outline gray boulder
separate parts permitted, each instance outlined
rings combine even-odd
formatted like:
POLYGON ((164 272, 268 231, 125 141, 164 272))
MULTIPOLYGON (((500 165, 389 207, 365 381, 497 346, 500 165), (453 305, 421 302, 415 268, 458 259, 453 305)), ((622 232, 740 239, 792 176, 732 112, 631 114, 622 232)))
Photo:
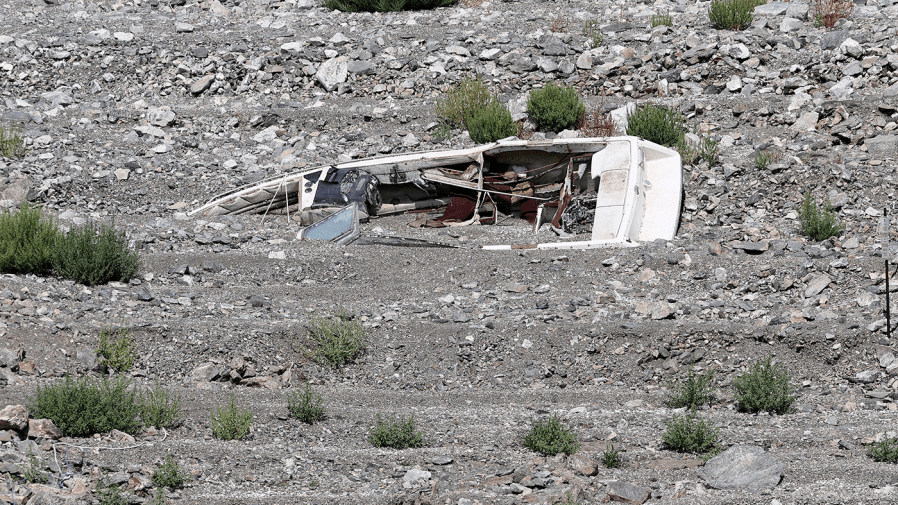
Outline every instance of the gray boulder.
POLYGON ((710 487, 717 489, 736 489, 751 492, 758 492, 777 486, 783 477, 783 464, 771 455, 758 446, 740 444, 732 447, 708 461, 697 473, 710 487))

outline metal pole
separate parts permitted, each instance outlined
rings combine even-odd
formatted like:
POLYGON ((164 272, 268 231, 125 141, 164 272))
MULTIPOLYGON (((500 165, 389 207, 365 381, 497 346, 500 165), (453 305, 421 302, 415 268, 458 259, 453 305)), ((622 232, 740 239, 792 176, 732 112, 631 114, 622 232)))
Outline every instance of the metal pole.
MULTIPOLYGON (((886 265, 886 338, 890 340, 892 339, 892 322, 891 311, 889 305, 889 251, 885 251, 886 265)), ((889 209, 885 208, 882 212, 883 217, 888 217, 889 213, 889 209)), ((888 247, 888 242, 886 241, 884 246, 888 247)), ((890 232, 886 229, 886 233, 890 232)))

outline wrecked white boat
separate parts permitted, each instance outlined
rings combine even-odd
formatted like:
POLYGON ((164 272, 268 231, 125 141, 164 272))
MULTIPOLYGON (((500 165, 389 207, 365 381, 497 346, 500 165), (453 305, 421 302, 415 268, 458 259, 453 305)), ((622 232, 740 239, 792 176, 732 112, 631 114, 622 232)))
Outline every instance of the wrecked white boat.
POLYGON ((521 217, 534 223, 534 230, 547 223, 562 235, 589 239, 545 243, 483 246, 487 249, 576 249, 635 244, 658 239, 670 240, 676 235, 683 199, 682 163, 678 152, 636 137, 611 137, 527 141, 504 140, 464 150, 438 151, 374 158, 301 170, 222 194, 189 214, 207 216, 251 213, 284 214, 306 227, 301 231, 301 238, 319 238, 347 244, 359 236, 358 222, 373 216, 445 207, 442 216, 430 220, 423 212, 411 226, 437 227, 495 223, 500 212, 521 217))

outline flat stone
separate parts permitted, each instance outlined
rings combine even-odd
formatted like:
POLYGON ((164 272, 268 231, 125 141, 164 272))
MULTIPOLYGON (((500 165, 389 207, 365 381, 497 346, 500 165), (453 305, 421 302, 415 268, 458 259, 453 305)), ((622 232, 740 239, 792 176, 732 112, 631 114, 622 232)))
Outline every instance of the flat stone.
POLYGON ((22 431, 28 427, 28 408, 22 405, 8 405, 1 410, 0 411, 0 430, 13 429, 11 430, 22 431))
POLYGON ((805 298, 810 298, 817 295, 825 289, 833 281, 830 277, 824 274, 821 274, 810 281, 804 293, 805 298))
POLYGON ((771 455, 758 446, 738 444, 711 459, 696 473, 711 487, 717 489, 736 489, 751 492, 758 492, 775 487, 782 480, 784 465, 771 455))
POLYGON ((750 253, 763 253, 769 249, 769 243, 766 241, 750 242, 744 241, 740 241, 732 244, 733 249, 738 249, 743 250, 750 253))
POLYGON ((25 355, 24 350, 15 350, 7 348, 0 348, 0 367, 5 367, 15 370, 18 364, 24 359, 25 355))
POLYGON ((425 481, 430 480, 432 474, 428 471, 423 470, 416 468, 414 468, 407 471, 403 478, 403 482, 411 483, 423 480, 425 481))
POLYGON ((651 493, 651 488, 638 486, 624 481, 613 481, 608 484, 607 493, 612 501, 629 504, 640 505, 647 501, 651 493))
POLYGON ((783 2, 771 2, 771 3, 759 5, 754 8, 754 14, 760 16, 777 16, 784 15, 787 11, 790 4, 783 2))
POLYGON ((587 70, 591 69, 593 65, 591 54, 584 52, 577 58, 576 62, 576 66, 578 69, 587 70))
POLYGON ((361 75, 372 75, 376 73, 375 65, 367 61, 362 61, 355 60, 347 62, 347 70, 349 73, 361 75))
POLYGON ((879 136, 865 139, 864 143, 867 148, 868 156, 881 158, 890 157, 895 157, 898 153, 898 136, 894 135, 881 135, 879 136))
POLYGON ((227 371, 222 367, 210 362, 211 363, 205 363, 197 367, 189 373, 189 377, 194 380, 202 382, 208 382, 216 379, 227 371))
POLYGON ((164 127, 171 125, 174 121, 176 116, 174 112, 168 107, 155 107, 149 109, 146 114, 146 118, 148 123, 155 126, 164 127))
POLYGON ((211 74, 204 76, 197 79, 191 84, 190 88, 190 92, 194 95, 198 95, 209 89, 211 85, 215 78, 214 74, 211 74))
POLYGON ((791 126, 792 130, 801 132, 809 130, 815 128, 819 119, 819 114, 816 112, 809 112, 801 115, 791 126))
POLYGON ((63 435, 62 431, 49 419, 30 419, 28 422, 28 438, 45 438, 58 439, 62 437, 63 435))
POLYGON ((596 463, 589 458, 579 455, 571 455, 568 460, 568 467, 580 474, 589 477, 594 476, 598 474, 598 469, 596 463))
POLYGON ((427 461, 430 463, 436 465, 446 465, 450 464, 454 462, 454 460, 451 456, 447 455, 440 455, 432 457, 427 461))
POLYGON ((319 83, 328 91, 332 91, 341 83, 345 83, 347 79, 348 69, 346 62, 332 58, 323 63, 319 68, 315 75, 319 83))

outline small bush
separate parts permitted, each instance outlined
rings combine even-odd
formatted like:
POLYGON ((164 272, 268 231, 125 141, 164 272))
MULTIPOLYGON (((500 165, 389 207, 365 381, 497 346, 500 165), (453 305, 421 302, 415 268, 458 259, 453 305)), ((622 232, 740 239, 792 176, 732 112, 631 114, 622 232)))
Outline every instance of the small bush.
POLYGON ((377 414, 375 423, 370 429, 368 441, 376 447, 388 447, 396 449, 417 448, 425 446, 425 436, 424 432, 416 430, 413 414, 406 421, 399 417, 393 417, 385 420, 381 418, 380 414, 377 414))
POLYGON ((28 455, 29 459, 28 464, 19 466, 19 472, 24 480, 32 484, 44 484, 49 482, 49 477, 43 470, 43 466, 39 460, 31 450, 28 455))
POLYGON ((814 15, 815 25, 824 27, 828 29, 833 28, 840 19, 849 17, 853 10, 854 2, 850 0, 816 0, 814 6, 814 15))
POLYGON ((597 20, 589 20, 584 23, 583 34, 588 37, 590 47, 595 48, 600 47, 604 43, 603 35, 600 29, 600 21, 596 19, 597 20))
POLYGON ((833 208, 826 200, 821 208, 812 197, 810 192, 807 192, 800 206, 798 212, 799 221, 801 226, 802 233, 816 240, 821 241, 838 235, 844 230, 845 226, 838 223, 833 208))
POLYGON ((117 330, 110 328, 101 329, 99 345, 95 353, 100 357, 100 362, 110 368, 118 372, 125 372, 131 369, 136 355, 135 345, 129 330, 125 328, 121 328, 117 330))
POLYGON ((709 168, 719 162, 719 141, 716 141, 707 136, 701 138, 699 146, 699 154, 707 163, 709 168))
POLYGON ((288 411, 290 415, 300 421, 311 425, 312 424, 323 419, 325 415, 325 410, 322 397, 320 394, 313 391, 308 381, 302 389, 288 393, 288 411))
POLYGON ((493 99, 487 106, 474 112, 467 120, 467 127, 471 138, 474 142, 482 144, 496 141, 507 137, 514 136, 517 132, 517 124, 513 121, 510 111, 496 99, 493 99))
POLYGON ((652 16, 651 20, 651 24, 652 28, 659 26, 665 26, 672 27, 672 18, 669 13, 662 14, 656 14, 652 16))
POLYGON ((575 434, 561 423, 556 415, 546 420, 535 422, 530 431, 524 439, 524 445, 531 450, 542 454, 546 456, 554 456, 561 452, 570 455, 575 453, 579 448, 581 444, 577 442, 575 434))
POLYGON ((585 114, 585 107, 581 101, 576 90, 571 87, 561 87, 553 84, 549 84, 543 88, 530 91, 527 107, 528 115, 544 129, 554 132, 558 132, 576 126, 585 114))
POLYGON ((708 13, 712 26, 718 29, 733 30, 735 31, 742 30, 750 26, 753 20, 753 11, 756 6, 766 2, 762 0, 712 0, 708 13))
POLYGON ((788 412, 798 396, 794 394, 797 388, 790 384, 790 375, 783 365, 771 363, 773 357, 769 356, 763 360, 756 362, 749 371, 734 380, 735 398, 740 410, 752 413, 763 411, 784 414, 788 412))
POLYGON ((315 317, 310 321, 309 332, 309 337, 312 342, 311 346, 305 348, 305 352, 314 362, 336 368, 350 363, 364 347, 364 328, 358 321, 349 317, 337 317, 331 318, 315 317))
POLYGON ((100 505, 127 505, 128 501, 127 494, 123 495, 119 486, 104 480, 97 482, 96 495, 100 505))
POLYGON ((141 405, 137 392, 131 386, 131 381, 122 376, 112 379, 104 377, 96 379, 85 376, 75 381, 68 375, 63 381, 44 387, 38 386, 33 402, 29 406, 33 418, 49 418, 66 436, 77 437, 84 437, 99 433, 105 433, 115 429, 128 433, 134 433, 143 426, 140 419, 141 405))
POLYGON ((613 445, 611 445, 602 453, 602 462, 605 467, 610 469, 613 468, 618 468, 622 466, 622 460, 619 454, 624 451, 621 449, 615 449, 613 445))
POLYGON ((15 126, 4 127, 0 125, 0 157, 10 158, 14 158, 23 156, 25 151, 24 143, 21 137, 19 128, 15 126))
POLYGON ((324 5, 327 9, 339 10, 345 12, 394 12, 406 10, 425 10, 453 6, 458 0, 325 0, 324 5))
POLYGON ((768 168, 774 161, 774 155, 770 151, 762 150, 755 153, 754 158, 754 164, 756 168, 762 170, 768 168))
POLYGON ((211 415, 211 424, 213 435, 217 438, 224 440, 230 440, 241 439, 248 434, 253 418, 252 413, 247 409, 241 409, 237 407, 235 395, 233 393, 229 402, 225 407, 218 406, 215 411, 211 415))
POLYGON ((152 426, 158 428, 166 428, 176 426, 180 421, 181 394, 172 393, 157 383, 154 388, 146 390, 143 394, 141 400, 141 418, 145 426, 152 426))
POLYGON ((898 438, 888 438, 880 442, 871 445, 868 450, 869 455, 877 462, 898 463, 898 438))
POLYGON ((486 85, 483 81, 476 77, 463 79, 440 100, 436 103, 435 112, 444 124, 451 128, 464 128, 469 117, 473 116, 476 112, 490 104, 494 99, 486 85))
POLYGON ((685 374, 680 376, 676 382, 669 382, 668 387, 669 391, 667 401, 668 407, 677 408, 687 407, 691 410, 695 410, 701 406, 706 404, 710 405, 715 400, 716 390, 714 383, 714 372, 699 375, 695 373, 691 365, 687 370, 685 374))
POLYGON ((670 147, 677 145, 683 137, 686 131, 685 118, 681 113, 663 106, 646 105, 639 107, 627 117, 627 135, 636 136, 663 146, 670 147))
POLYGON ((704 454, 715 450, 718 446, 718 429, 713 427, 710 422, 700 418, 693 411, 689 411, 685 416, 674 415, 670 420, 666 421, 666 429, 662 439, 664 446, 668 449, 683 453, 704 454))
POLYGON ((0 273, 45 275, 51 271, 52 265, 54 246, 60 233, 56 224, 51 218, 42 216, 42 208, 25 204, 17 212, 0 210, 0 273))
POLYGON ((112 281, 128 282, 138 271, 140 264, 137 252, 129 248, 125 234, 116 231, 114 225, 99 225, 89 222, 81 226, 76 226, 58 240, 54 249, 53 267, 60 276, 90 286, 106 283, 112 281))
POLYGON ((152 477, 153 484, 158 487, 167 487, 171 489, 180 489, 189 479, 189 473, 182 471, 177 463, 169 453, 164 462, 158 465, 152 477))

